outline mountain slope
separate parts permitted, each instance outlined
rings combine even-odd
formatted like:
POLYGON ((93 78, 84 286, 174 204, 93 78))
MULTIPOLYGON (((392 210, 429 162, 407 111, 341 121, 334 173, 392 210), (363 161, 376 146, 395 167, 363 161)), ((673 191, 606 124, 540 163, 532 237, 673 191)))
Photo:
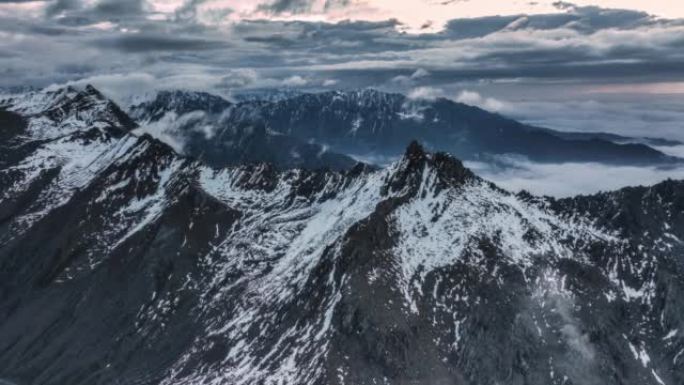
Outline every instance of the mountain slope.
POLYGON ((233 166, 243 164, 269 162, 282 169, 295 168, 315 169, 328 168, 335 170, 351 169, 357 162, 348 156, 328 151, 326 146, 292 137, 269 129, 259 120, 244 115, 238 124, 226 124, 226 115, 230 116, 232 104, 218 96, 199 92, 165 91, 158 93, 154 99, 130 107, 129 112, 143 126, 144 130, 165 137, 178 144, 175 149, 215 167, 233 166))
MULTIPOLYGON (((148 136, 135 137, 121 124, 100 130, 101 115, 92 113, 92 125, 56 138, 28 140, 20 135, 3 142, 10 154, 0 168, 0 364, 0 378, 18 384, 256 384, 260 383, 315 384, 678 384, 683 380, 682 293, 680 184, 671 182, 651 189, 556 201, 509 193, 478 177, 449 155, 428 153, 413 143, 399 162, 381 171, 358 166, 348 172, 281 170, 264 164, 217 169, 177 156, 169 147, 148 136), (633 219, 643 209, 650 221, 633 219)), ((14 115, 10 121, 30 126, 43 115, 14 115)))

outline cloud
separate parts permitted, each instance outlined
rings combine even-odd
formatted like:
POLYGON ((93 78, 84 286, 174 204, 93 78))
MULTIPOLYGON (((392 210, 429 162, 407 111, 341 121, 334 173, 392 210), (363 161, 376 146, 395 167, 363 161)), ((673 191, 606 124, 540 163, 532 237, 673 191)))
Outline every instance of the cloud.
POLYGON ((323 81, 322 85, 325 87, 332 87, 336 86, 339 82, 335 79, 327 79, 323 81))
POLYGON ((289 13, 294 14, 309 12, 313 10, 320 11, 318 12, 346 6, 350 4, 351 0, 326 0, 322 2, 313 0, 275 0, 270 2, 259 5, 259 10, 260 10, 275 14, 289 13))
POLYGON ((128 106, 136 102, 140 102, 139 98, 145 99, 154 96, 157 91, 180 89, 194 91, 208 91, 215 94, 229 97, 229 91, 234 87, 240 88, 249 83, 258 81, 258 75, 250 70, 229 70, 222 74, 209 75, 200 71, 194 73, 190 71, 182 74, 155 75, 143 72, 135 72, 123 74, 116 74, 98 75, 66 83, 78 87, 84 87, 88 84, 93 85, 105 95, 124 107, 128 106))
POLYGON ((285 79, 282 81, 282 85, 286 87, 301 87, 306 86, 309 82, 308 80, 298 75, 294 75, 285 79))
POLYGON ((222 77, 220 81, 219 87, 229 89, 238 88, 245 88, 255 84, 259 81, 259 75, 255 70, 251 69, 232 69, 227 71, 227 74, 222 77))
POLYGON ((413 89, 409 92, 407 96, 411 99, 426 100, 433 100, 445 97, 444 91, 441 89, 433 87, 418 87, 413 89))
POLYGON ((446 98, 461 103, 482 108, 489 111, 498 112, 510 110, 509 105, 505 102, 498 100, 494 98, 484 97, 477 92, 468 90, 462 90, 454 97, 450 96, 446 91, 440 88, 424 86, 412 89, 407 96, 411 99, 434 100, 440 98, 446 98))
POLYGON ((66 11, 69 11, 81 9, 83 6, 82 0, 55 0, 49 4, 45 11, 47 15, 51 17, 57 15, 59 15, 66 11))
POLYGON ((133 133, 140 135, 147 134, 167 144, 173 148, 176 153, 180 154, 184 154, 186 143, 183 129, 187 127, 191 127, 203 118, 195 115, 197 114, 188 114, 178 117, 172 113, 167 113, 158 121, 144 125, 136 129, 133 133))
POLYGON ((94 40, 92 44, 96 46, 114 49, 129 53, 145 53, 153 51, 185 51, 183 52, 195 51, 214 50, 227 48, 231 45, 223 41, 204 38, 165 36, 157 34, 124 34, 119 36, 102 38, 94 40))
POLYGON ((430 76, 430 72, 422 68, 418 68, 409 76, 404 75, 400 75, 393 78, 392 81, 393 82, 403 86, 411 86, 417 83, 422 79, 430 76))
POLYGON ((596 132, 608 132, 629 136, 661 137, 675 140, 684 141, 684 132, 681 127, 684 120, 684 111, 681 107, 684 102, 684 95, 614 95, 586 94, 580 97, 581 100, 565 100, 555 95, 549 96, 547 100, 542 100, 546 91, 534 100, 510 101, 504 102, 504 108, 499 112, 533 125, 565 131, 596 132))
MULTIPOLYGON (((154 71, 164 72, 183 71, 187 65, 204 66, 209 73, 224 69, 253 67, 273 78, 286 79, 306 72, 311 81, 305 86, 319 85, 326 79, 334 78, 349 87, 383 85, 405 91, 420 86, 446 88, 456 83, 516 79, 563 82, 604 82, 610 78, 615 84, 657 79, 666 82, 684 75, 684 22, 676 20, 659 20, 639 12, 586 7, 567 8, 560 14, 505 16, 454 20, 440 33, 405 34, 399 21, 346 21, 337 23, 270 20, 239 20, 231 24, 218 26, 204 23, 197 12, 210 13, 213 2, 198 0, 184 1, 168 15, 160 14, 140 0, 83 2, 78 0, 57 0, 46 7, 47 17, 42 23, 22 18, 0 23, 0 33, 21 34, 23 40, 40 39, 39 44, 61 46, 64 61, 81 62, 82 51, 101 51, 103 65, 99 72, 154 71), (126 57, 109 57, 117 52, 127 53, 126 57)), ((14 58, 0 64, 23 77, 38 81, 36 73, 54 77, 53 81, 66 76, 46 60, 39 60, 44 52, 19 45, 12 39, 2 39, 0 50, 19 52, 14 58), (26 62, 33 67, 37 61, 41 62, 41 71, 20 71, 26 62)), ((280 10, 313 6, 324 10, 331 2, 292 0, 266 3, 280 10)))
POLYGON ((568 197, 583 194, 590 194, 602 191, 612 191, 626 186, 649 185, 655 184, 668 179, 684 179, 684 167, 666 168, 652 167, 618 166, 590 163, 578 163, 544 164, 531 162, 519 157, 500 157, 496 163, 472 162, 466 162, 466 166, 470 168, 479 175, 509 190, 514 191, 526 190, 538 195, 545 195, 557 197, 568 197))
POLYGON ((114 17, 130 15, 139 15, 143 13, 144 9, 144 0, 100 0, 94 5, 94 10, 102 16, 110 17, 114 17))
POLYGON ((466 90, 462 90, 454 99, 455 101, 466 104, 479 107, 489 111, 500 112, 509 109, 505 102, 498 100, 494 98, 484 97, 480 94, 474 91, 466 90))
POLYGON ((143 95, 155 89, 159 84, 159 79, 147 73, 131 73, 127 74, 115 74, 99 75, 68 83, 77 87, 84 87, 88 84, 92 85, 121 106, 125 106, 130 103, 130 98, 135 95, 143 95))

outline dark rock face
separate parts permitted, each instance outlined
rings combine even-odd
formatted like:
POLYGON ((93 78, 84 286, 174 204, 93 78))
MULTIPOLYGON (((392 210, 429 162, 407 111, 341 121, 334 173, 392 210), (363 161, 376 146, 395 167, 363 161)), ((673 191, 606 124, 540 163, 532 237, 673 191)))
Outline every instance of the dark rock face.
POLYGON ((286 170, 262 163, 219 169, 180 156, 150 136, 133 136, 99 103, 78 114, 87 118, 79 128, 56 126, 63 135, 53 136, 39 126, 49 108, 18 109, 14 103, 4 118, 16 133, 1 143, 10 153, 0 165, 0 381, 22 384, 412 384, 641 385, 680 384, 684 379, 682 233, 684 184, 671 181, 655 186, 562 200, 511 194, 481 179, 449 155, 428 153, 418 142, 410 145, 399 162, 381 171, 358 165, 347 172, 286 170))
POLYGON ((666 333, 673 330, 682 330, 682 315, 684 311, 684 302, 682 298, 684 287, 682 256, 684 251, 681 240, 684 235, 684 183, 670 180, 651 187, 632 187, 613 192, 560 200, 552 203, 553 210, 563 215, 581 215, 593 219, 597 225, 612 231, 625 241, 625 248, 622 255, 610 255, 597 248, 592 252, 595 263, 624 277, 631 287, 643 287, 652 298, 649 302, 639 306, 627 305, 610 326, 629 331, 637 330, 646 344, 661 355, 660 361, 672 374, 670 384, 684 381, 683 365, 681 358, 684 342, 679 334, 666 333), (631 325, 621 318, 630 320, 631 325))
POLYGON ((21 115, 8 111, 0 110, 0 126, 4 129, 0 133, 0 138, 3 144, 7 143, 13 138, 20 135, 24 132, 26 128, 26 124, 25 120, 21 115))

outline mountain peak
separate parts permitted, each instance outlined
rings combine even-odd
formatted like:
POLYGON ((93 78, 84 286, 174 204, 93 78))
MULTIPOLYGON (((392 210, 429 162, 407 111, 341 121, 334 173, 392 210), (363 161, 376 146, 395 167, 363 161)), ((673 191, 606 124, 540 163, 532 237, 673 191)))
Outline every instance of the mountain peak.
POLYGON ((418 160, 426 158, 426 152, 424 148, 417 140, 412 140, 408 146, 404 155, 405 158, 411 160, 418 160))
POLYGON ((425 183, 432 183, 430 187, 438 191, 450 187, 459 186, 468 181, 477 179, 474 173, 463 165, 461 161, 444 152, 430 153, 418 142, 414 140, 408 146, 402 159, 397 166, 387 185, 387 192, 406 192, 410 195, 418 192, 425 183))
POLYGON ((88 83, 84 88, 85 92, 92 94, 100 94, 99 90, 96 89, 92 84, 88 83))
POLYGON ((85 131, 95 128, 107 131, 118 136, 137 127, 136 123, 115 104, 93 86, 89 84, 82 88, 69 85, 61 87, 51 87, 38 91, 16 96, 3 102, 3 106, 9 111, 20 114, 28 119, 35 119, 29 130, 29 136, 35 139, 55 138, 80 131, 85 131))

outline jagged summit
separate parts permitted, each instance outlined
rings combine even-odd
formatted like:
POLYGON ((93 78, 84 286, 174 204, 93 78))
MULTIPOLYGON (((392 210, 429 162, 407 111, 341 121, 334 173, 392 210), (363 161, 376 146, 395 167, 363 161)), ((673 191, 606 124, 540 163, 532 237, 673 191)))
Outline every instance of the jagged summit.
POLYGON ((463 186, 465 183, 479 181, 475 174, 464 166, 462 162, 451 155, 442 152, 432 153, 427 152, 419 142, 414 140, 408 146, 403 156, 393 169, 395 170, 387 186, 390 191, 409 191, 418 192, 421 188, 425 191, 431 190, 432 194, 437 194, 443 189, 463 186))
POLYGON ((428 158, 425 150, 423 146, 416 140, 412 140, 407 147, 406 152, 405 150, 404 158, 408 161, 412 163, 419 163, 424 161, 428 158))
POLYGON ((91 85, 86 85, 82 90, 72 86, 55 87, 16 96, 0 101, 0 107, 5 110, 22 115, 27 120, 26 135, 33 139, 45 139, 54 138, 77 132, 95 129, 105 131, 113 135, 122 135, 135 128, 137 124, 113 102, 107 98, 91 85))
POLYGON ((84 93, 91 95, 99 99, 100 99, 104 100, 105 98, 100 91, 95 88, 92 84, 87 84, 84 88, 84 93))

